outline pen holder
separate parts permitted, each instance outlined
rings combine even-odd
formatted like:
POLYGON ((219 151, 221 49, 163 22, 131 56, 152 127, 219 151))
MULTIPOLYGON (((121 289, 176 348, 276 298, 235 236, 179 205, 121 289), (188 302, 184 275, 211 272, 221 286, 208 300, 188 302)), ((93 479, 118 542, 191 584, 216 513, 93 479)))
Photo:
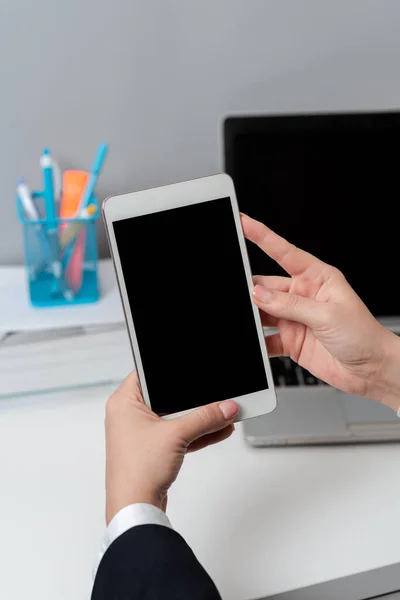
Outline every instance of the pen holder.
MULTIPOLYGON (((97 242, 96 237, 96 220, 99 215, 98 201, 93 196, 89 204, 96 207, 95 213, 90 216, 67 219, 57 218, 52 221, 45 219, 34 221, 26 219, 20 199, 16 197, 18 217, 23 227, 25 267, 26 265, 30 302, 35 307, 41 307, 64 306, 96 302, 99 298, 97 242)), ((39 191, 31 195, 35 201, 39 200, 44 197, 39 191)))

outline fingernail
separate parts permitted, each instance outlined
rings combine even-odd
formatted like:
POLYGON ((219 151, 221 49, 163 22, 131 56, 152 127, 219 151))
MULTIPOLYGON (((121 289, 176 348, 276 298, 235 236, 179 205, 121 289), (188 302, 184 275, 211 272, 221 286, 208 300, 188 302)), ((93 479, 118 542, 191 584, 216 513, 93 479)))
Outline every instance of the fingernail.
POLYGON ((271 301, 273 295, 273 291, 262 286, 258 285, 256 285, 253 290, 253 295, 255 299, 264 304, 265 304, 271 301))
POLYGON ((226 420, 230 420, 234 418, 237 414, 239 410, 239 409, 235 401, 231 400, 229 400, 222 402, 219 406, 219 407, 223 415, 226 420))

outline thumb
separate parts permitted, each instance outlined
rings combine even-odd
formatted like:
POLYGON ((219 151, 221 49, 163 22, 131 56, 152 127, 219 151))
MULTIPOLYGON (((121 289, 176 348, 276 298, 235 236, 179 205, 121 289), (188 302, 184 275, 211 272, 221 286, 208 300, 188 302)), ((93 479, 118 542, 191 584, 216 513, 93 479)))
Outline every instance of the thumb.
POLYGON ((298 322, 314 329, 322 328, 328 322, 328 306, 326 302, 321 302, 298 295, 265 288, 260 285, 255 285, 253 292, 253 298, 260 309, 272 316, 298 322))
POLYGON ((239 412, 239 408, 235 401, 231 400, 212 404, 201 407, 185 415, 174 420, 185 440, 189 444, 201 437, 208 434, 213 433, 222 429, 232 422, 239 412))

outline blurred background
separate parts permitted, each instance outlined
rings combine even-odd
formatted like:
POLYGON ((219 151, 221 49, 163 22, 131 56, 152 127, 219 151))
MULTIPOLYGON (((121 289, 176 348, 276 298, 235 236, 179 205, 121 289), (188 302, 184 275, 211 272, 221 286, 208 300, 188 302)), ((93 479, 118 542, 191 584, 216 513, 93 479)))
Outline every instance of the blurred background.
MULTIPOLYGON (((221 125, 223 117, 230 113, 381 109, 395 107, 400 104, 399 40, 400 4, 397 0, 208 0, 197 2, 182 0, 113 0, 67 0, 0 0, 0 72, 1 76, 0 147, 1 214, 0 223, 0 264, 20 264, 23 259, 21 227, 15 216, 15 180, 22 172, 34 188, 40 185, 39 154, 44 146, 50 146, 64 168, 89 168, 94 148, 101 139, 110 143, 110 152, 97 189, 100 200, 108 195, 208 174, 222 170, 221 125)), ((101 256, 108 255, 102 223, 98 222, 101 256)))

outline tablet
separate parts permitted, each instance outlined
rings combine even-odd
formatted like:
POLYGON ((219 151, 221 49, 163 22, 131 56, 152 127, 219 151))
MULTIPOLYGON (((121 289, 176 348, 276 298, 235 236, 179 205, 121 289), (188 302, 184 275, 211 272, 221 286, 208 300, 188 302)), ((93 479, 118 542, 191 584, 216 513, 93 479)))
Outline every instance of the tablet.
POLYGON ((103 205, 103 214, 119 286, 135 363, 145 403, 160 416, 169 417, 177 416, 202 405, 233 398, 239 405, 238 421, 273 411, 276 405, 276 397, 259 313, 251 298, 253 285, 233 182, 229 176, 223 174, 108 198, 103 205))

